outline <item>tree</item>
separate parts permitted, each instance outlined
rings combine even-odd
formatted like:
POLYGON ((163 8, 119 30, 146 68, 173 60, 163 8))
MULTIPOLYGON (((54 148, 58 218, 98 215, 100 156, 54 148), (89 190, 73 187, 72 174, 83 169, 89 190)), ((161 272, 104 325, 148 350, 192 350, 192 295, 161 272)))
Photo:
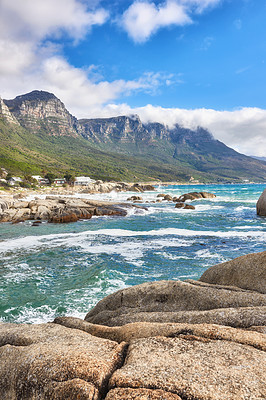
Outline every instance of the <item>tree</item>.
POLYGON ((66 181, 69 185, 73 186, 75 181, 75 177, 74 175, 70 173, 66 173, 64 176, 64 177, 66 181))
POLYGON ((49 180, 49 184, 51 185, 54 181, 56 177, 53 173, 47 173, 45 176, 45 178, 49 180))

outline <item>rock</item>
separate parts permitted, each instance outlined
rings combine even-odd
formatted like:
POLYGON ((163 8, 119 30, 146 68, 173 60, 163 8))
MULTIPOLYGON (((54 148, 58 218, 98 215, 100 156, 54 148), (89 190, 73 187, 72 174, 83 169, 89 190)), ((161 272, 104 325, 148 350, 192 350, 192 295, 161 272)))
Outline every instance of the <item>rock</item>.
POLYGON ((120 367, 124 359, 125 343, 118 344, 112 341, 95 337, 79 330, 66 328, 62 326, 54 324, 26 325, 8 324, 1 323, 0 328, 0 376, 1 400, 34 399, 61 399, 84 399, 98 400, 105 394, 109 378, 116 368, 120 367))
POLYGON ((201 196, 204 198, 214 198, 217 196, 215 194, 207 192, 200 192, 201 196))
POLYGON ((257 215, 262 216, 266 216, 266 189, 265 189, 259 198, 256 205, 257 215))
POLYGON ((194 200, 195 198, 193 195, 189 194, 183 194, 185 195, 181 195, 178 199, 179 202, 185 202, 187 200, 194 200))
POLYGON ((140 196, 131 196, 131 197, 126 200, 128 201, 141 201, 144 199, 140 196))
POLYGON ((214 284, 236 286, 244 289, 251 290, 266 294, 266 251, 263 252, 250 254, 239 257, 227 262, 216 265, 209 268, 205 271, 199 280, 210 284, 214 284))
POLYGON ((175 208, 184 208, 184 203, 182 202, 178 202, 175 204, 175 208))
POLYGON ((1 213, 8 209, 9 207, 9 202, 5 200, 1 199, 0 200, 0 213, 1 213))
MULTIPOLYGON (((48 222, 57 223, 62 223, 75 222, 80 219, 90 219, 93 215, 102 216, 126 216, 127 212, 126 208, 135 207, 128 204, 117 204, 109 202, 105 202, 94 200, 79 199, 77 198, 52 196, 50 195, 44 200, 39 199, 28 202, 17 201, 11 208, 2 207, 5 209, 0 214, 0 222, 13 222, 15 223, 27 220, 48 220, 48 222)), ((138 199, 142 199, 138 196, 134 196, 138 199)))
POLYGON ((172 201, 172 196, 170 195, 165 195, 163 199, 164 200, 168 201, 172 201))
POLYGON ((161 194, 163 193, 159 194, 158 193, 157 198, 161 197, 165 197, 167 195, 165 194, 161 194))
POLYGON ((184 202, 187 200, 192 200, 206 198, 214 198, 217 196, 211 193, 205 192, 189 192, 191 193, 184 194, 180 196, 180 197, 176 200, 180 202, 184 202))
MULTIPOLYGON (((219 319, 230 324, 230 319, 228 320, 228 316, 224 316, 224 311, 228 311, 229 317, 233 309, 243 309, 255 307, 259 307, 258 314, 253 310, 254 315, 248 325, 265 325, 266 296, 263 294, 227 286, 213 285, 201 282, 189 280, 185 282, 179 281, 166 281, 150 282, 120 290, 108 296, 102 300, 86 315, 85 320, 92 323, 110 326, 121 325, 127 323, 139 321, 178 322, 193 322, 200 319, 199 312, 212 313, 211 318, 215 316, 219 319), (186 313, 195 311, 191 321, 187 318, 192 317, 186 313)), ((204 319, 199 321, 204 322, 204 319)))
POLYGON ((266 325, 266 306, 259 306, 257 307, 246 307, 220 308, 211 310, 195 311, 182 311, 162 312, 158 311, 150 312, 129 312, 124 314, 120 313, 115 314, 110 317, 109 326, 121 326, 127 324, 140 322, 161 323, 182 323, 201 324, 205 323, 210 324, 214 323, 216 324, 238 328, 248 328, 254 325, 266 325))
POLYGON ((185 204, 184 209, 188 209, 195 210, 195 206, 187 204, 185 204))
POLYGON ((123 367, 115 371, 110 380, 109 385, 109 390, 128 387, 132 389, 146 388, 156 390, 163 390, 177 395, 184 399, 219 400, 234 400, 246 399, 253 400, 264 399, 266 395, 265 377, 266 373, 265 353, 249 346, 224 340, 214 340, 192 335, 186 333, 173 338, 159 337, 131 340, 123 367))
POLYGON ((221 326, 214 324, 202 324, 180 323, 157 323, 141 322, 131 323, 121 326, 107 327, 109 326, 98 325, 87 322, 78 318, 70 317, 57 317, 53 322, 73 329, 79 329, 98 337, 104 338, 119 342, 129 342, 133 339, 142 338, 161 336, 170 337, 175 337, 186 334, 212 339, 221 339, 238 343, 249 345, 264 351, 266 350, 266 338, 262 329, 263 327, 251 327, 249 331, 242 329, 236 329, 232 327, 225 326, 221 326))
POLYGON ((178 395, 162 390, 155 390, 142 388, 138 389, 127 388, 123 387, 124 388, 116 388, 109 391, 106 397, 106 400, 126 400, 124 399, 131 400, 182 400, 178 395))
MULTIPOLYGON (((76 222, 78 221, 78 217, 77 216, 75 213, 63 212, 61 213, 57 213, 53 215, 49 218, 48 222, 55 223, 65 223, 76 222)), ((91 219, 91 214, 90 217, 91 219)))

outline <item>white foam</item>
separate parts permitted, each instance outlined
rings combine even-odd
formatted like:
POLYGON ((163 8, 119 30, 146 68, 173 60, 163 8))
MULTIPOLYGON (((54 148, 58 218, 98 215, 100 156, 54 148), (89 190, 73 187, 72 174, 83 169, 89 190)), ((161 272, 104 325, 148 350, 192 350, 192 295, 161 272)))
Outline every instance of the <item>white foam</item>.
MULTIPOLYGON (((38 236, 30 236, 8 240, 0 241, 0 254, 5 254, 9 252, 15 252, 21 250, 30 250, 30 251, 55 247, 79 247, 84 248, 85 245, 88 251, 88 244, 90 239, 101 236, 120 238, 132 237, 162 237, 164 241, 166 237, 171 236, 175 237, 175 236, 188 238, 201 237, 235 238, 244 239, 250 238, 260 241, 266 241, 266 232, 250 230, 245 232, 238 231, 199 231, 177 228, 162 228, 162 229, 146 231, 137 231, 121 229, 101 229, 93 231, 86 231, 78 233, 70 233, 54 234, 38 236)), ((169 241, 167 237, 167 243, 169 246, 169 241)))

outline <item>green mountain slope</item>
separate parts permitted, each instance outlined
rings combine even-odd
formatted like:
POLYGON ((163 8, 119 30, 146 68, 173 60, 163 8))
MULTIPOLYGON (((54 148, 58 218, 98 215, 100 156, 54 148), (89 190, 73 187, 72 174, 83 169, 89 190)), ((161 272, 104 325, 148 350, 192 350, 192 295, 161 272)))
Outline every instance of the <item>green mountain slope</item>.
POLYGON ((64 136, 49 136, 45 131, 39 130, 38 133, 32 133, 24 128, 7 123, 0 117, 0 166, 9 170, 13 175, 34 174, 39 174, 45 170, 59 175, 69 171, 75 174, 87 174, 93 178, 108 180, 142 180, 160 179, 164 180, 187 179, 191 171, 179 171, 171 165, 165 165, 149 160, 135 158, 107 152, 92 146, 83 138, 64 136))
POLYGON ((109 180, 146 181, 152 180, 173 181, 187 181, 192 177, 203 182, 222 182, 231 181, 240 182, 246 179, 254 181, 266 181, 266 162, 242 155, 215 139, 209 132, 202 128, 198 128, 194 130, 183 128, 177 125, 171 129, 159 123, 142 123, 138 116, 123 116, 111 118, 91 119, 78 120, 68 112, 63 103, 51 93, 40 91, 35 91, 19 96, 12 100, 0 100, 0 166, 6 168, 13 174, 21 175, 26 174, 40 174, 44 171, 62 175, 68 171, 77 175, 85 174, 97 179, 109 180))

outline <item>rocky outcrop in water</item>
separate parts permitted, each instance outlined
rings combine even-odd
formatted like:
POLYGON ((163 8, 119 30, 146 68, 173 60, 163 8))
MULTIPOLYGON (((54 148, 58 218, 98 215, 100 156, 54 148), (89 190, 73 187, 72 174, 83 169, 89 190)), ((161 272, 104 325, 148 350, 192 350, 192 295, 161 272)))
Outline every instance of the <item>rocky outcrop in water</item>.
POLYGON ((207 192, 191 192, 189 193, 183 194, 178 198, 175 200, 178 202, 184 202, 187 200, 193 200, 207 198, 215 198, 216 196, 215 194, 207 192))
POLYGON ((39 221, 46 221, 54 223, 62 223, 75 222, 81 219, 89 219, 95 216, 101 216, 105 215, 110 216, 127 216, 127 209, 134 207, 135 208, 143 208, 136 205, 122 204, 92 200, 81 199, 70 197, 66 197, 46 196, 46 200, 39 199, 28 201, 19 200, 10 202, 4 201, 0 202, 0 222, 9 222, 16 223, 28 220, 39 221))
POLYGON ((256 205, 257 215, 266 217, 266 189, 265 189, 259 198, 256 205))

